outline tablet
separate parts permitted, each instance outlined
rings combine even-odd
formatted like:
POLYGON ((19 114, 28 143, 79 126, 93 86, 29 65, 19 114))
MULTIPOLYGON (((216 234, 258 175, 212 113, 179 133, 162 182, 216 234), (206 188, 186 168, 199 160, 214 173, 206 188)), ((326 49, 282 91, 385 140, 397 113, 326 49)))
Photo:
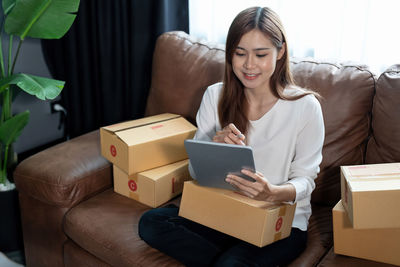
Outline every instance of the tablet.
POLYGON ((203 141, 191 139, 187 139, 184 143, 195 177, 194 177, 200 185, 220 188, 232 190, 236 190, 236 188, 225 181, 226 176, 230 173, 237 175, 251 181, 255 181, 254 179, 245 175, 240 171, 243 169, 248 169, 255 172, 255 167, 252 148, 248 146, 233 145, 229 144, 203 141))

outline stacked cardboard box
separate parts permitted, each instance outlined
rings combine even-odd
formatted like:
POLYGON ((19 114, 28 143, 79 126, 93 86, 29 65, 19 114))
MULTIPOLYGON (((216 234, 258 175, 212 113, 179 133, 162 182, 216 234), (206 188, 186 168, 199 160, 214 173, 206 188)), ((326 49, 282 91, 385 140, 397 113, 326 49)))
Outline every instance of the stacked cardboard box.
POLYGON ((391 264, 400 265, 400 170, 400 163, 390 163, 386 164, 379 164, 348 166, 341 166, 341 201, 334 207, 333 213, 334 249, 335 253, 367 259, 391 264))
POLYGON ((162 114, 100 128, 101 152, 103 156, 113 163, 114 185, 114 191, 152 207, 156 207, 166 202, 182 192, 183 182, 191 179, 188 170, 188 163, 186 151, 184 147, 184 140, 192 138, 197 128, 182 117, 178 115, 165 113, 167 114, 162 114))

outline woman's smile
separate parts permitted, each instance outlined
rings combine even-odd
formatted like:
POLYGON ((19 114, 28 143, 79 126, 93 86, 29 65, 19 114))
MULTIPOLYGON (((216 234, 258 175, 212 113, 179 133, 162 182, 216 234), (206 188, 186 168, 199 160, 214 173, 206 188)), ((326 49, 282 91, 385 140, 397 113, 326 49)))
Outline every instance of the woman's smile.
POLYGON ((244 78, 248 80, 254 80, 258 77, 259 77, 260 74, 256 74, 248 73, 243 72, 244 78))

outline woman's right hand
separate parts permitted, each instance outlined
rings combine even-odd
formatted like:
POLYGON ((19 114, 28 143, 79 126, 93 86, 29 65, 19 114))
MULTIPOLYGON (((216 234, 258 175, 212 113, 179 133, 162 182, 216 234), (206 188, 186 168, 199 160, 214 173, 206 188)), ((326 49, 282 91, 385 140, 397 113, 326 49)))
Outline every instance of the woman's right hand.
POLYGON ((214 135, 213 139, 214 142, 231 144, 244 145, 245 136, 241 133, 233 123, 231 123, 225 127, 220 131, 217 131, 215 137, 214 135))

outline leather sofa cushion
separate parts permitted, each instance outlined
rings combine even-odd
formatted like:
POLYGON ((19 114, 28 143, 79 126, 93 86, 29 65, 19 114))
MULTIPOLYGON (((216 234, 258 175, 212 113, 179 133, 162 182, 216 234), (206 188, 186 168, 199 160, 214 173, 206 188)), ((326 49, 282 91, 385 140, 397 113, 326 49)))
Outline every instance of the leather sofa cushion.
POLYGON ((14 173, 15 182, 19 192, 30 196, 47 204, 63 207, 70 207, 81 201, 88 196, 102 191, 112 186, 112 171, 111 164, 104 158, 100 156, 99 131, 94 131, 57 145, 38 153, 25 160, 18 165, 14 173))
POLYGON ((224 47, 219 44, 199 40, 183 32, 171 32, 161 35, 157 40, 153 58, 151 86, 147 102, 146 111, 146 115, 152 115, 166 112, 179 114, 187 118, 193 124, 204 92, 208 86, 217 82, 222 81, 223 76, 225 56, 224 47))
POLYGON ((315 90, 320 93, 323 98, 320 101, 323 113, 325 125, 325 140, 323 150, 323 159, 320 167, 321 171, 316 180, 316 188, 312 195, 312 202, 334 206, 340 198, 340 171, 339 167, 342 165, 349 165, 362 164, 364 160, 365 149, 370 129, 370 113, 372 106, 374 93, 375 79, 374 75, 365 66, 348 64, 336 64, 329 62, 324 62, 313 60, 308 60, 292 59, 292 70, 295 81, 299 86, 315 90))
POLYGON ((64 223, 64 230, 67 236, 79 246, 102 261, 113 266, 143 266, 147 267, 156 266, 184 266, 175 260, 148 246, 138 235, 138 222, 141 216, 149 207, 113 192, 113 190, 109 189, 82 203, 71 209, 67 214, 64 223))
POLYGON ((81 248, 69 239, 64 245, 64 266, 67 267, 85 266, 86 267, 111 267, 111 265, 107 264, 95 257, 91 254, 81 248))
POLYGON ((376 93, 372 113, 372 121, 373 133, 372 137, 369 141, 367 149, 366 163, 373 163, 396 162, 400 162, 400 64, 396 65, 393 65, 380 75, 377 81, 376 88, 376 93))

